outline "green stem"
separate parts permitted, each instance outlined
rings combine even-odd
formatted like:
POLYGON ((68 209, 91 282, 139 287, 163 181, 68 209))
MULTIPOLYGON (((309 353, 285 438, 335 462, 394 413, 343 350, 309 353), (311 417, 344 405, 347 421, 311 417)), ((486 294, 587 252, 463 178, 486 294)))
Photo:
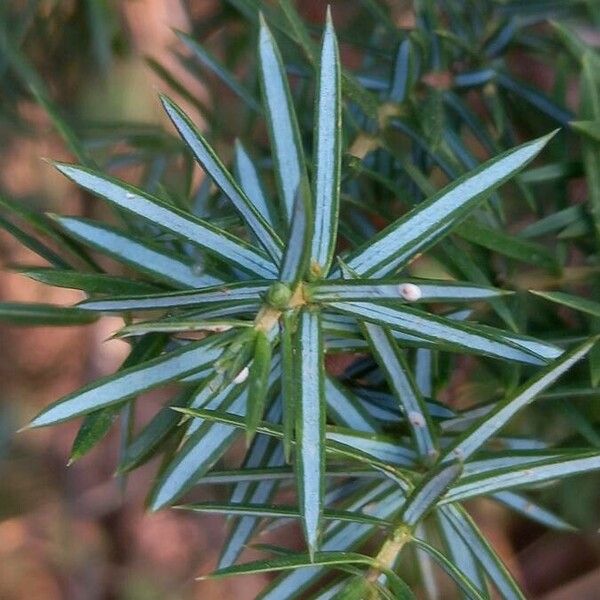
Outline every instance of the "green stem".
POLYGON ((394 531, 391 537, 386 540, 381 549, 375 558, 376 565, 370 569, 367 575, 367 580, 372 583, 376 582, 382 573, 382 571, 389 570, 393 570, 399 555, 403 548, 412 538, 412 532, 409 527, 402 523, 394 531))

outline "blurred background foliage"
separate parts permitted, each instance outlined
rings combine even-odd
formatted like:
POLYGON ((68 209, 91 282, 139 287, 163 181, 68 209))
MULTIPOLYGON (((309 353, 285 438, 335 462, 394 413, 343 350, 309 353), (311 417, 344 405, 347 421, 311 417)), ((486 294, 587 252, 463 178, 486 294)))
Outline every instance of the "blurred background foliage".
MULTIPOLYGON (((345 179, 343 183, 343 235, 351 241, 368 237, 399 214, 409 204, 501 150, 559 127, 562 131, 543 157, 492 203, 493 209, 476 229, 465 226, 434 253, 413 265, 413 275, 459 278, 518 290, 514 297, 478 314, 480 320, 559 342, 599 330, 599 319, 531 296, 525 290, 557 290, 598 298, 600 231, 600 4, 595 0, 458 0, 422 1, 333 0, 332 7, 345 67, 344 91, 354 101, 345 108, 345 179)), ((238 224, 218 191, 206 183, 162 115, 156 93, 167 90, 195 117, 221 156, 232 162, 238 137, 260 168, 270 194, 273 186, 265 126, 261 114, 255 56, 258 10, 262 9, 277 36, 289 73, 304 140, 312 137, 314 51, 323 27, 324 1, 167 0, 4 0, 0 5, 0 201, 1 300, 70 304, 82 298, 72 290, 44 286, 9 270, 15 263, 39 266, 79 260, 46 213, 59 212, 112 220, 102 207, 53 172, 41 156, 92 164, 201 215, 238 224)), ((93 377, 114 371, 128 351, 124 341, 105 341, 117 327, 118 319, 104 318, 94 326, 59 329, 1 326, 0 384, 0 598, 136 599, 254 598, 263 581, 251 579, 195 584, 192 576, 213 566, 225 527, 222 519, 169 513, 145 515, 141 507, 154 467, 136 472, 126 484, 112 476, 120 432, 69 469, 63 467, 76 431, 72 425, 14 436, 13 432, 45 404, 93 377)), ((533 598, 595 598, 600 587, 600 545, 597 538, 599 476, 575 479, 539 493, 541 501, 587 532, 556 534, 483 500, 472 507, 476 518, 533 598)), ((567 446, 600 445, 599 406, 600 357, 596 355, 556 392, 530 410, 516 429, 567 446)), ((520 376, 516 367, 486 366, 467 358, 456 365, 441 360, 437 367, 437 395, 458 409, 492 399, 520 376)), ((154 412, 164 396, 154 392, 139 408, 141 422, 154 412)), ((88 257, 113 273, 127 273, 127 268, 101 256, 88 257)), ((125 222, 133 235, 149 238, 156 233, 125 222)))

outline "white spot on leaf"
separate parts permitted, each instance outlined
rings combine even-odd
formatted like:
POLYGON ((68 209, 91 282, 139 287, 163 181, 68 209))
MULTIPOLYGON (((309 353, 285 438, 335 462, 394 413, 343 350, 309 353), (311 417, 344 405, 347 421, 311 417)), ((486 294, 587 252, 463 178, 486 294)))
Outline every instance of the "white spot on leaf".
POLYGON ((425 420, 422 414, 418 412, 414 411, 410 411, 407 416, 409 421, 413 426, 421 428, 425 426, 425 420))
POLYGON ((240 384, 247 380, 247 379, 249 375, 249 371, 248 367, 244 367, 235 377, 233 381, 237 384, 240 384))
POLYGON ((419 300, 422 296, 422 292, 420 288, 416 285, 411 283, 406 283, 399 286, 399 292, 402 298, 409 302, 414 302, 419 300))
POLYGON ((231 330, 233 326, 227 325, 207 325, 205 328, 206 331, 211 331, 217 333, 225 332, 231 330))

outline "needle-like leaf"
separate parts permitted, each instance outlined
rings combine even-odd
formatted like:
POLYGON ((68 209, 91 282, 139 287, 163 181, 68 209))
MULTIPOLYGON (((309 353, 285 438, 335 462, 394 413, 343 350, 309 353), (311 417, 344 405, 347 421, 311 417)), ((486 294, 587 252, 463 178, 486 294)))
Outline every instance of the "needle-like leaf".
POLYGON ((229 261, 253 275, 266 278, 273 277, 276 272, 274 264, 246 243, 230 234, 161 200, 150 195, 135 187, 118 180, 75 165, 56 163, 57 169, 85 189, 128 211, 137 215, 185 239, 224 260, 229 261))
POLYGON ((546 269, 557 270, 557 262, 552 253, 539 244, 524 240, 518 237, 473 221, 467 221, 457 227, 456 232, 464 239, 505 256, 546 269))
MULTIPOLYGON (((210 503, 197 503, 195 504, 183 505, 175 507, 185 510, 218 514, 225 514, 260 517, 267 518, 281 518, 285 519, 294 518, 301 518, 299 510, 295 507, 288 507, 280 505, 267 506, 263 505, 239 503, 228 504, 210 503)), ((389 526, 389 522, 378 518, 345 511, 325 510, 323 514, 323 518, 331 520, 353 522, 371 524, 382 527, 389 526)))
POLYGON ((261 331, 257 331, 254 348, 253 359, 249 372, 248 391, 248 406, 246 415, 247 423, 247 444, 249 445, 255 433, 257 425, 262 419, 267 399, 269 372, 271 368, 272 345, 268 335, 261 331))
POLYGON ((494 494, 491 498, 527 518, 537 522, 544 526, 561 531, 574 531, 576 528, 559 516, 538 504, 526 496, 510 491, 502 491, 494 494))
POLYGON ((70 307, 64 307, 47 304, 22 303, 12 302, 0 302, 0 322, 12 325, 41 326, 58 326, 81 325, 89 324, 95 321, 98 317, 78 308, 70 307))
POLYGON ((97 265, 82 250, 79 246, 52 226, 52 222, 47 215, 37 213, 26 204, 0 194, 0 209, 7 214, 7 219, 0 215, 0 225, 22 243, 57 267, 66 268, 70 267, 70 260, 75 259, 79 262, 83 262, 95 269, 97 265), (23 224, 45 240, 49 240, 61 250, 60 256, 43 242, 23 229, 23 224), (69 261, 62 258, 62 252, 69 253, 69 261))
MULTIPOLYGON (((312 584, 324 574, 324 568, 315 567, 308 569, 300 569, 279 578, 260 595, 260 600, 279 600, 283 597, 297 597, 312 584)), ((347 523, 329 531, 325 534, 322 546, 322 551, 334 551, 351 550, 360 546, 376 528, 366 525, 347 523)), ((356 499, 349 508, 357 509, 369 502, 374 502, 375 506, 371 514, 380 518, 388 519, 396 512, 404 500, 397 490, 390 491, 385 482, 371 489, 370 492, 356 499)))
POLYGON ((487 495, 504 490, 518 488, 548 481, 556 480, 575 475, 600 469, 600 453, 574 453, 571 457, 562 456, 523 468, 516 465, 474 476, 465 478, 452 488, 444 498, 442 502, 449 503, 481 495, 487 495))
POLYGON ((180 417, 171 407, 179 407, 188 406, 194 393, 194 386, 184 390, 173 399, 169 401, 168 405, 159 410, 146 426, 128 444, 117 468, 117 473, 126 473, 138 467, 152 457, 164 444, 167 439, 176 430, 180 417))
POLYGON ((119 312, 139 310, 162 310, 171 308, 208 306, 216 304, 220 306, 242 304, 248 301, 258 301, 261 294, 268 289, 270 282, 261 280, 205 287, 200 290, 193 290, 182 292, 172 292, 127 296, 119 296, 108 298, 88 300, 81 302, 78 306, 89 311, 119 312))
MULTIPOLYGON (((329 452, 355 459, 360 462, 384 468, 391 466, 414 467, 416 458, 413 450, 397 443, 394 439, 380 435, 358 433, 340 428, 328 427, 325 433, 326 444, 325 449, 329 452)), ((229 425, 242 429, 246 427, 244 419, 230 412, 224 412, 203 408, 173 408, 183 414, 198 418, 198 420, 209 420, 229 425)), ((261 423, 257 428, 257 432, 280 438, 284 437, 281 427, 271 424, 261 423)), ((296 441, 296 445, 300 442, 296 441)))
POLYGON ((169 317, 162 320, 141 322, 121 328, 114 336, 120 338, 143 335, 149 333, 163 332, 164 333, 221 332, 236 328, 247 328, 253 326, 253 322, 236 319, 211 320, 192 319, 180 319, 169 317))
POLYGON ((199 342, 192 343, 179 349, 107 377, 102 378, 47 407, 32 420, 28 427, 39 427, 59 423, 119 402, 198 370, 205 364, 215 361, 223 351, 221 345, 230 338, 226 333, 220 336, 208 338, 199 342))
POLYGON ((19 271, 24 275, 40 282, 57 287, 78 289, 90 294, 136 294, 149 293, 157 291, 157 286, 141 281, 98 273, 82 273, 72 270, 41 268, 29 268, 19 271))
POLYGON ((282 375, 281 385, 283 409, 282 421, 284 454, 286 462, 290 463, 291 449, 294 438, 295 415, 298 391, 296 387, 297 378, 295 372, 297 363, 294 344, 298 313, 293 311, 285 311, 282 316, 279 323, 280 331, 280 348, 282 375))
POLYGON ((279 280, 293 290, 305 273, 309 264, 311 243, 313 232, 312 206, 308 189, 303 184, 297 191, 293 209, 293 216, 285 253, 281 265, 279 280))
POLYGON ((68 463, 69 466, 84 456, 102 441, 113 425, 118 416, 121 409, 113 407, 108 407, 91 413, 86 416, 73 442, 68 463))
POLYGON ((403 293, 407 286, 418 286, 421 295, 414 302, 467 302, 492 299, 512 293, 501 289, 458 282, 421 279, 390 279, 381 280, 375 279, 369 279, 365 281, 357 280, 316 282, 307 285, 305 293, 313 300, 323 302, 356 301, 394 301, 400 303, 406 303, 403 293))
POLYGON ((413 543, 430 555, 457 584, 462 591, 470 598, 477 600, 485 600, 488 595, 483 595, 471 581, 443 554, 438 550, 426 542, 417 538, 413 538, 413 543))
POLYGON ((453 524, 443 512, 443 510, 438 510, 435 514, 440 527, 440 531, 443 542, 456 567, 481 591, 487 592, 487 583, 484 582, 482 571, 471 549, 465 542, 453 524))
POLYGON ((235 145, 235 173, 241 187, 253 204, 258 210, 269 224, 274 227, 276 215, 272 215, 272 203, 267 200, 265 190, 257 169, 241 141, 236 140, 235 145))
POLYGON ((261 87, 265 105, 265 110, 274 156, 276 177, 279 193, 283 204, 282 208, 286 221, 290 224, 297 191, 306 185, 307 177, 304 156, 296 115, 282 61, 277 45, 261 13, 260 18, 259 51, 259 63, 261 87))
POLYGON ((508 600, 525 600, 525 597, 519 587, 502 561, 494 551, 464 509, 454 505, 448 505, 438 509, 451 524, 478 561, 487 575, 499 591, 502 597, 508 600))
POLYGON ((215 571, 209 575, 198 578, 201 579, 216 579, 236 575, 249 574, 296 569, 301 567, 324 566, 336 566, 342 569, 345 565, 354 564, 361 564, 369 566, 374 563, 372 558, 360 554, 347 552, 318 552, 313 555, 292 555, 274 559, 262 560, 233 566, 215 571))
POLYGON ((339 205, 340 167, 342 138, 341 117, 341 83, 339 57, 336 38, 329 9, 323 38, 316 101, 316 117, 314 129, 315 148, 313 152, 314 160, 314 232, 311 251, 311 273, 316 277, 327 275, 335 250, 339 205))
POLYGON ((257 239, 275 263, 280 263, 282 242, 261 213, 235 181, 197 128, 179 106, 166 96, 161 96, 161 100, 166 111, 174 125, 193 153, 197 160, 217 185, 231 201, 257 239))
POLYGON ((431 463, 437 458, 438 450, 434 429, 423 399, 411 375, 406 361, 392 335, 383 327, 367 323, 363 325, 366 337, 380 367, 385 374, 390 386, 402 408, 416 448, 419 455, 426 461, 431 463))
MULTIPOLYGON (((29 249, 55 267, 62 269, 66 269, 70 268, 69 263, 45 244, 29 233, 9 220, 0 215, 0 227, 17 240, 24 246, 29 249)), ((0 196, 0 202, 2 200, 0 196)))
POLYGON ((533 401, 544 390, 553 383, 591 350, 597 339, 592 338, 554 361, 505 399, 495 405, 491 412, 486 415, 483 420, 475 424, 463 434, 446 451, 441 461, 447 462, 457 459, 464 461, 483 445, 509 421, 517 412, 533 401))
MULTIPOLYGON (((202 423, 194 433, 189 436, 159 477, 148 499, 148 505, 153 510, 158 510, 172 503, 197 482, 200 477, 217 461, 236 438, 238 431, 233 427, 219 423, 202 423)), ((247 397, 246 391, 239 390, 239 386, 223 399, 218 399, 207 405, 216 408, 226 408, 234 414, 244 414, 247 397)))
POLYGON ((401 522, 410 528, 414 528, 433 507, 437 504, 439 500, 453 483, 459 478, 462 472, 462 466, 459 462, 448 465, 441 465, 429 471, 416 487, 412 494, 408 497, 401 514, 401 522))
MULTIPOLYGON (((219 557, 218 568, 226 567, 235 563, 261 522, 260 518, 247 516, 232 519, 229 534, 219 557)), ((264 436, 256 436, 253 441, 242 466, 244 470, 251 469, 255 466, 263 465, 268 469, 281 469, 284 462, 282 446, 278 440, 264 436)), ((236 483, 230 496, 230 503, 247 502, 257 504, 261 504, 270 502, 277 489, 279 481, 264 479, 254 482, 243 481, 236 483)), ((281 414, 281 403, 279 399, 271 405, 267 415, 268 420, 276 420, 281 414)), ((206 482, 206 477, 201 481, 206 482)))
POLYGON ((158 281, 165 282, 178 288, 185 287, 194 288, 215 285, 223 281, 207 273, 191 260, 166 252, 157 245, 100 223, 91 220, 79 218, 54 216, 55 220, 61 228, 74 238, 88 245, 102 253, 145 274, 158 281))
POLYGON ((320 326, 320 316, 317 312, 305 309, 300 312, 298 323, 297 340, 297 353, 298 360, 295 375, 298 392, 296 406, 296 462, 299 496, 299 505, 303 520, 303 527, 310 556, 314 556, 319 543, 323 505, 325 458, 325 412, 324 391, 323 344, 320 326))
POLYGON ((513 78, 505 73, 498 72, 496 79, 500 85, 515 94, 519 96, 529 103, 536 109, 544 113, 554 120, 562 126, 566 126, 572 119, 572 113, 566 109, 558 105, 550 98, 545 94, 526 84, 513 78))
MULTIPOLYGON (((187 428, 185 441, 168 464, 153 488, 148 503, 153 510, 157 510, 173 502, 198 481, 231 445, 237 437, 239 428, 246 426, 247 395, 247 386, 245 381, 232 381, 223 387, 223 374, 217 370, 205 383, 190 403, 190 408, 173 407, 175 415, 179 411, 186 414, 200 412, 200 406, 204 406, 210 412, 225 410, 240 421, 233 426, 224 421, 214 423, 203 419, 194 419, 187 428)), ((235 372, 239 374, 250 360, 254 340, 251 338, 241 346, 237 342, 233 352, 228 348, 235 364, 235 372)), ((269 387, 280 377, 279 365, 273 360, 269 381, 269 387)))
POLYGON ((256 100, 247 89, 240 84, 237 80, 209 51, 190 36, 183 32, 177 31, 176 33, 179 38, 202 64, 208 68, 214 73, 237 95, 246 103, 248 107, 257 112, 261 112, 261 108, 256 100))
MULTIPOLYGON (((584 138, 582 151, 584 167, 588 181, 589 206, 593 221, 596 234, 597 242, 600 243, 600 177, 599 173, 600 159, 600 142, 584 138)), ((595 54, 591 51, 586 51, 582 58, 581 89, 581 116, 586 119, 600 120, 600 83, 597 78, 597 70, 600 62, 595 54)))
POLYGON ((348 266, 360 275, 368 275, 378 277, 385 276, 406 263, 447 234, 496 189, 528 164, 543 148, 555 134, 551 134, 503 153, 463 176, 418 206, 384 230, 362 247, 352 252, 346 260, 348 266))
POLYGON ((504 337, 497 334, 492 328, 486 330, 474 325, 453 321, 449 319, 426 313, 407 307, 394 307, 376 304, 369 302, 334 302, 327 304, 334 310, 351 315, 372 323, 388 326, 401 332, 438 342, 443 342, 463 352, 482 354, 506 360, 538 364, 544 361, 535 361, 536 354, 525 347, 504 337))
POLYGON ((368 412, 360 398, 337 382, 332 377, 327 377, 325 385, 325 395, 327 403, 327 410, 329 414, 333 414, 335 423, 343 426, 352 428, 362 432, 376 433, 379 429, 378 425, 368 412))
POLYGON ((596 317, 600 317, 600 302, 598 302, 584 298, 561 292, 544 292, 531 290, 531 293, 550 301, 596 317))
MULTIPOLYGON (((248 484, 263 481, 279 481, 292 480, 294 476, 293 469, 289 466, 254 468, 250 467, 246 460, 244 467, 240 469, 230 469, 222 471, 213 471, 202 478, 201 483, 209 485, 216 485, 238 483, 248 484)), ((379 479, 384 478, 382 474, 362 468, 337 468, 333 466, 327 469, 326 475, 331 478, 357 477, 369 479, 379 479)), ((259 439, 267 439, 264 437, 256 436, 254 442, 259 439)), ((273 441, 278 438, 273 437, 273 441)))
MULTIPOLYGON (((69 462, 71 464, 89 452, 106 435, 122 409, 119 405, 113 405, 88 414, 84 419, 72 445, 69 462)), ((162 352, 167 341, 164 335, 150 335, 136 343, 132 348, 132 350, 121 366, 121 370, 137 365, 157 356, 162 352)))

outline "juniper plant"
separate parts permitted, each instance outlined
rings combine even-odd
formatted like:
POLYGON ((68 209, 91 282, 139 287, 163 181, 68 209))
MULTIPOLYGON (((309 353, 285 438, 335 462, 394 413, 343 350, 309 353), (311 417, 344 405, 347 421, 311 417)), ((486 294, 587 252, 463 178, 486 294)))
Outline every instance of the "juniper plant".
MULTIPOLYGON (((126 325, 116 334, 132 342, 130 355, 116 374, 101 379, 45 408, 28 426, 36 428, 84 416, 70 459, 76 460, 96 444, 119 416, 127 423, 133 418, 135 399, 145 391, 176 381, 182 389, 141 431, 125 436, 118 472, 125 475, 160 452, 164 459, 147 502, 153 511, 175 505, 190 489, 207 484, 232 486, 229 501, 178 505, 178 509, 234 516, 214 577, 266 571, 284 571, 260 596, 271 599, 295 598, 314 587, 331 568, 337 576, 316 588, 314 598, 412 598, 401 558, 413 550, 420 563, 437 562, 468 598, 489 598, 489 583, 505 598, 524 597, 517 584, 462 505, 472 498, 489 497, 556 529, 570 529, 570 525, 521 490, 600 468, 600 453, 594 448, 555 448, 506 434, 506 425, 592 350, 596 337, 588 336, 565 349, 548 341, 470 320, 472 303, 487 303, 508 325, 514 324, 504 301, 511 292, 484 282, 410 277, 411 264, 424 252, 438 252, 470 273, 478 273, 448 237, 455 232, 469 240, 496 231, 484 223, 500 207, 497 190, 533 161, 551 139, 553 133, 499 153, 436 192, 429 179, 402 163, 427 197, 367 240, 358 240, 340 214, 344 118, 352 121, 355 102, 368 114, 372 99, 355 77, 340 68, 336 36, 329 16, 319 52, 296 30, 317 64, 312 159, 308 161, 283 61, 267 23, 261 16, 258 49, 262 109, 252 99, 252 110, 263 111, 270 137, 277 201, 266 194, 258 171, 243 146, 236 145, 236 178, 230 173, 187 114, 167 96, 160 97, 165 110, 192 155, 235 210, 236 217, 203 218, 160 191, 154 194, 99 172, 88 159, 85 166, 57 163, 57 169, 85 190, 107 201, 121 218, 143 236, 80 217, 53 216, 54 227, 38 224, 81 263, 79 271, 44 246, 36 248, 54 267, 27 270, 25 274, 47 283, 84 290, 90 297, 75 307, 3 305, 3 316, 15 322, 65 324, 90 322, 105 312, 122 314, 126 325), (435 400, 436 356, 475 355, 488 364, 505 364, 512 382, 495 400, 461 411, 435 400), (269 518, 275 527, 299 518, 304 532, 305 551, 259 544, 272 558, 246 563, 237 559, 269 518), (105 274, 81 247, 86 245, 131 267, 140 277, 133 279, 105 274), (244 430, 247 453, 239 469, 214 468, 244 430), (346 370, 331 369, 329 355, 359 355, 346 370), (296 503, 282 503, 275 494, 291 485, 296 503), (368 554, 365 541, 380 540, 380 549, 368 554)), ((595 303, 556 292, 543 296, 600 317, 595 303)), ((522 243, 513 251, 538 264, 549 265, 541 247, 522 243)), ((363 159, 375 136, 362 132, 353 140, 352 155, 363 159)), ((388 126, 389 106, 377 105, 374 126, 388 126)), ((401 46, 398 69, 408 82, 406 57, 409 47, 401 46)), ((283 2, 284 15, 299 27, 289 2, 283 2)))

